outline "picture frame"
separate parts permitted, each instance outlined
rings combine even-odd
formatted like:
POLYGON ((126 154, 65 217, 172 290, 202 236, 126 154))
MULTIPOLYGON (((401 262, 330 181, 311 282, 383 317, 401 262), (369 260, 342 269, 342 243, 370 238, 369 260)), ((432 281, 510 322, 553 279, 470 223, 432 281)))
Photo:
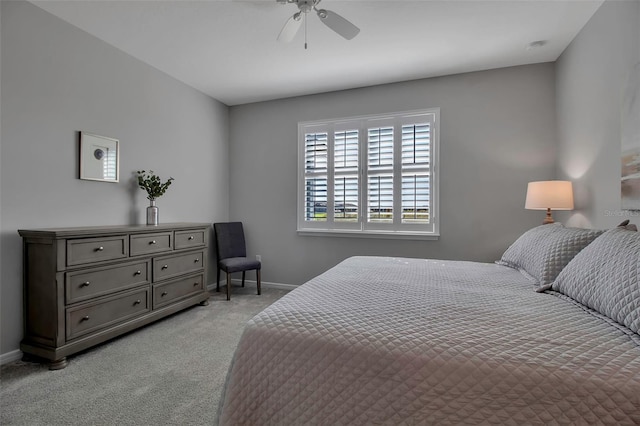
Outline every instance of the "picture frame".
POLYGON ((80 173, 79 178, 83 180, 89 180, 116 183, 119 182, 119 170, 120 166, 119 149, 119 140, 86 132, 80 132, 80 153, 79 157, 80 161, 80 173))
POLYGON ((622 105, 621 128, 621 207, 624 210, 636 211, 640 210, 640 61, 633 68, 625 88, 622 105))

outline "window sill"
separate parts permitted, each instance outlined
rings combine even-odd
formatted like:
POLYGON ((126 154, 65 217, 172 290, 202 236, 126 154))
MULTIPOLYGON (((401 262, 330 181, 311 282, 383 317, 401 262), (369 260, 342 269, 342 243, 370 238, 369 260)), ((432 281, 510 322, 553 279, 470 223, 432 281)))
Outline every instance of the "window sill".
POLYGON ((407 240, 439 240, 439 234, 431 233, 409 232, 363 231, 337 230, 304 229, 300 229, 296 231, 299 236, 322 237, 358 238, 390 239, 407 240))

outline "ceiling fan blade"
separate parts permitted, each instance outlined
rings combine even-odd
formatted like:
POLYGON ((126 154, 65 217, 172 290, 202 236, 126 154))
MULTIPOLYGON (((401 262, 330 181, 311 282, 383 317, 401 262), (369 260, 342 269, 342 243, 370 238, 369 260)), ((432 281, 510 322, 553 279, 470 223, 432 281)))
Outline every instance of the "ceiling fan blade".
POLYGON ((348 40, 352 39, 360 32, 359 28, 349 21, 336 13, 329 10, 322 9, 317 11, 318 16, 323 23, 341 36, 348 40))
POLYGON ((297 33, 302 23, 302 17, 300 12, 298 12, 289 18, 283 27, 277 38, 278 41, 285 42, 291 42, 297 33))

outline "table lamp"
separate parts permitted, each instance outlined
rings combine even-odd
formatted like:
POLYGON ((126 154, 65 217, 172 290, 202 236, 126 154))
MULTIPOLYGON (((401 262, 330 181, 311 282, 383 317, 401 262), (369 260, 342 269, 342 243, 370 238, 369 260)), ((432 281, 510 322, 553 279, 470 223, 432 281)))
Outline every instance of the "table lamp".
POLYGON ((551 180, 553 181, 543 181, 529 182, 526 196, 525 209, 536 210, 546 210, 547 212, 543 224, 555 223, 551 214, 551 210, 572 210, 574 207, 572 187, 572 183, 568 181, 551 180))

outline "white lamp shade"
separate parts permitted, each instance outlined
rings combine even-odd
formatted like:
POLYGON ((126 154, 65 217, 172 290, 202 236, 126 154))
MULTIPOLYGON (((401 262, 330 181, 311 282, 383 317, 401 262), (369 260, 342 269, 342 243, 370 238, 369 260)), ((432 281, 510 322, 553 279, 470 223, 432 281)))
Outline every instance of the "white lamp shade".
POLYGON ((572 210, 574 207, 572 185, 571 181, 561 181, 555 180, 553 181, 538 181, 528 183, 527 194, 526 196, 525 209, 538 210, 545 210, 549 209, 556 210, 572 210))

